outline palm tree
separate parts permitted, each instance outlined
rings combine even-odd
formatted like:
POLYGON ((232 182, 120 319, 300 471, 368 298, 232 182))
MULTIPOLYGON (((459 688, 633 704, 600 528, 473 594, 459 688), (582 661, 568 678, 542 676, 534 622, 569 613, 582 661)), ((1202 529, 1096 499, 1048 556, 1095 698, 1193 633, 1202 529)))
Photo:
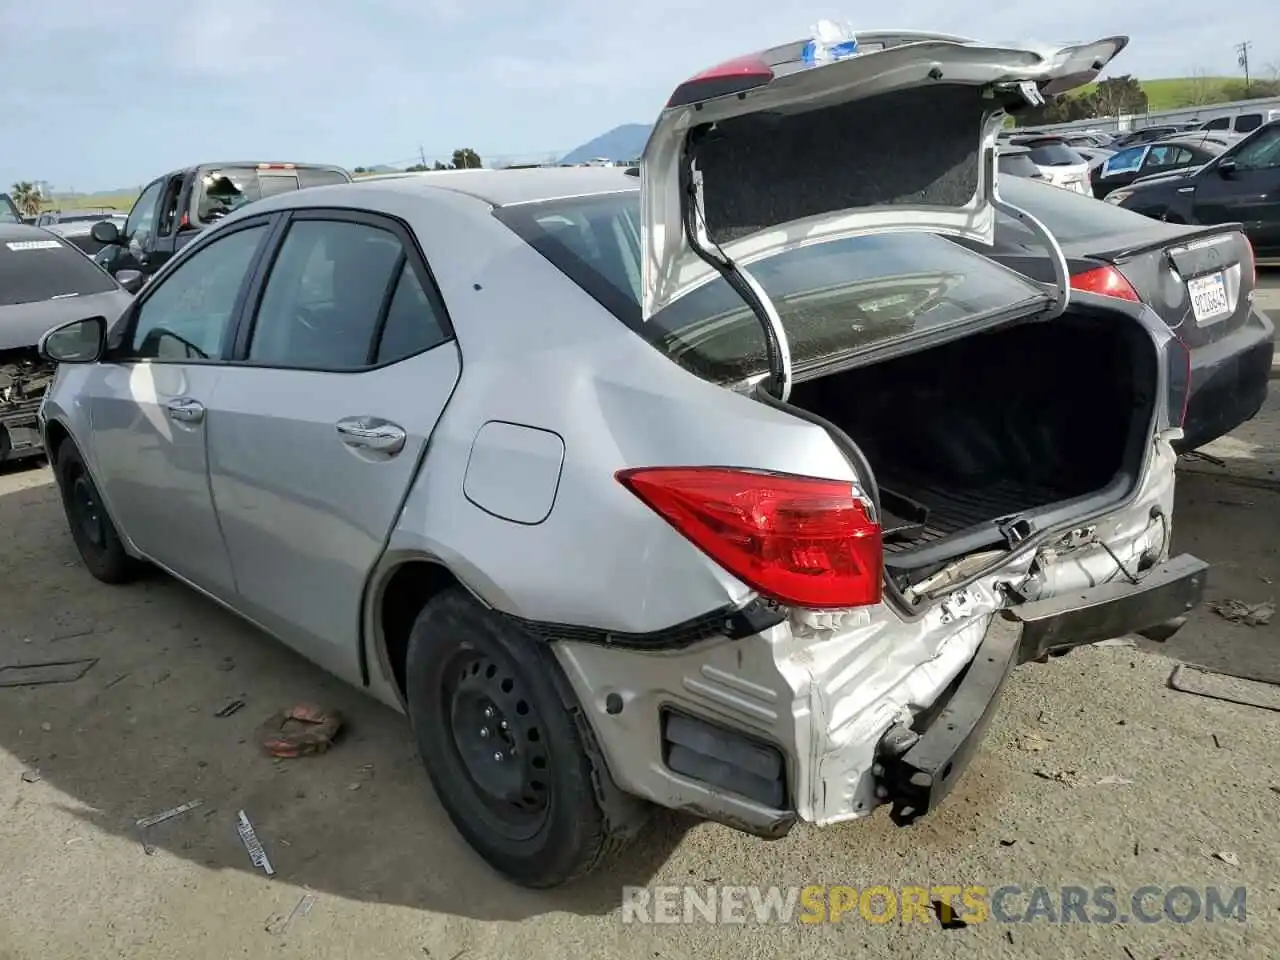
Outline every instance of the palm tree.
POLYGON ((39 188, 34 182, 23 181, 12 184, 12 199, 24 216, 34 216, 38 214, 44 201, 39 188))

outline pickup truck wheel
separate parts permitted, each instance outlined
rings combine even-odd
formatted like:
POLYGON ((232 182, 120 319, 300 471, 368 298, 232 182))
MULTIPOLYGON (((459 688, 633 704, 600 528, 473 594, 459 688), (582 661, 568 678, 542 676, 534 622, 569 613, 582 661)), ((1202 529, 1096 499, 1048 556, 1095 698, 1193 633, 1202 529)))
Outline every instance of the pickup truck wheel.
POLYGON ((427 771, 443 806, 458 831, 490 865, 516 883, 536 889, 558 886, 592 870, 619 843, 606 835, 605 820, 594 789, 594 771, 579 729, 552 672, 560 669, 543 642, 525 635, 516 625, 480 605, 461 588, 451 588, 434 597, 420 613, 410 635, 406 666, 408 711, 427 771))
POLYGON ((60 447, 57 453, 55 472, 72 538, 85 565, 96 579, 109 584, 124 584, 135 578, 141 570, 141 564, 127 553, 93 481, 76 446, 67 440, 60 447))

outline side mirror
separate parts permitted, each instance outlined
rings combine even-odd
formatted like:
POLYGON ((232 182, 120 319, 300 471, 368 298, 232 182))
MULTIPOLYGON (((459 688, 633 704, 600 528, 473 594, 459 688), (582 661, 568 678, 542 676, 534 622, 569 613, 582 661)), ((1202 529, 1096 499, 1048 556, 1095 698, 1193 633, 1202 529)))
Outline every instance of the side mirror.
POLYGON ((1219 175, 1225 178, 1230 178, 1234 176, 1237 170, 1237 166, 1236 161, 1232 158, 1223 158, 1217 165, 1216 169, 1219 175))
POLYGON ((88 318, 67 322, 46 332, 39 341, 38 352, 42 358, 57 364, 66 363, 93 363, 100 359, 105 349, 107 322, 104 316, 94 316, 88 318))
POLYGON ((101 220, 94 223, 90 231, 91 237, 100 244, 111 245, 119 243, 121 239, 120 231, 115 223, 110 220, 101 220))
POLYGON ((126 291, 132 294, 136 294, 144 285, 145 281, 145 277, 143 273, 134 269, 122 269, 116 275, 116 279, 126 291))

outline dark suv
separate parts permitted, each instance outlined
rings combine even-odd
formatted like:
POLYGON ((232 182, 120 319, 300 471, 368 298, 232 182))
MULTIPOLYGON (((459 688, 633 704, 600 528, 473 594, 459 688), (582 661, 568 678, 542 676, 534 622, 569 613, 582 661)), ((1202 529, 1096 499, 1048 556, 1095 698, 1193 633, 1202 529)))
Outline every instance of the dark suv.
POLYGON ((107 219, 94 225, 90 236, 102 246, 93 259, 134 293, 153 273, 200 232, 233 211, 258 199, 308 187, 350 182, 352 176, 341 167, 317 164, 249 161, 203 164, 163 175, 146 186, 134 204, 122 229, 107 219))

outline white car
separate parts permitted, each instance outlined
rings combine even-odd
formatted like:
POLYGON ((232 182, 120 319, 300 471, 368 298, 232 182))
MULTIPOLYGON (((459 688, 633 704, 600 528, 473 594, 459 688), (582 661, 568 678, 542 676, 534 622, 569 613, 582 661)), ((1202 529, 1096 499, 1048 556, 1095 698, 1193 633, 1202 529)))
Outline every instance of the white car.
POLYGON ((1053 184, 1088 196, 1092 195, 1089 172, 1090 161, 1060 137, 1052 136, 1014 138, 1010 145, 1027 147, 1030 151, 1030 158, 1040 170, 1045 180, 1053 184))

